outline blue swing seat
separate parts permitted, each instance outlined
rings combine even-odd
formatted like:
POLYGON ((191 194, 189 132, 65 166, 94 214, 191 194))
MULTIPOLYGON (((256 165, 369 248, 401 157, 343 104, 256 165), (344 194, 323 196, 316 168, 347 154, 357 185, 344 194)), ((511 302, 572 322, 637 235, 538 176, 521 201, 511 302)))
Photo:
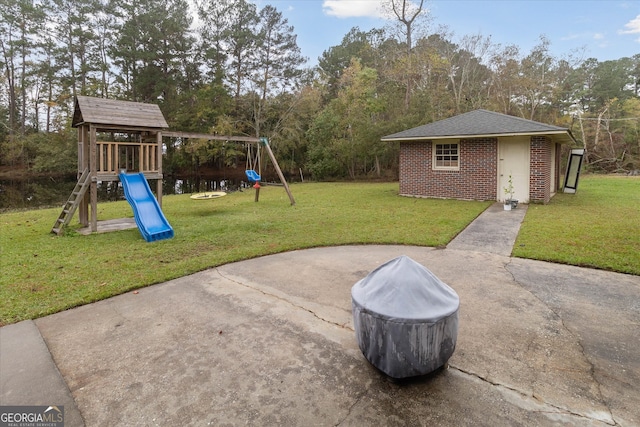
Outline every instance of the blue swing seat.
POLYGON ((254 182, 259 182, 261 179, 260 175, 255 171, 253 170, 246 170, 245 172, 247 177, 249 181, 254 182))

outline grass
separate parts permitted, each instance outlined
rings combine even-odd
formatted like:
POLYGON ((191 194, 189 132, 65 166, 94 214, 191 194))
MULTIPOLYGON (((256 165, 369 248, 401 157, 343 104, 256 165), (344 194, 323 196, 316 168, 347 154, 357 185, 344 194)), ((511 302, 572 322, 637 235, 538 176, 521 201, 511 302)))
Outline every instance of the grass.
MULTIPOLYGON (((49 233, 60 209, 47 209, 0 214, 0 244, 2 271, 0 282, 0 325, 42 316, 219 265, 258 256, 309 247, 351 244, 400 244, 430 246, 444 246, 488 206, 490 202, 473 202, 408 198, 398 196, 398 183, 306 183, 291 186, 297 205, 291 206, 283 188, 272 186, 262 187, 259 202, 254 202, 254 190, 233 193, 216 200, 194 201, 187 195, 163 197, 163 211, 176 232, 174 239, 145 243, 137 229, 82 237, 72 229, 60 238, 49 233)), ((98 219, 103 220, 133 216, 127 201, 98 204, 98 219)), ((77 216, 72 223, 77 225, 77 216)))
MULTIPOLYGON (((35 318, 227 263, 274 253, 304 248, 350 244, 401 244, 439 247, 445 245, 491 203, 398 197, 398 183, 305 183, 291 186, 297 204, 291 207, 284 189, 274 186, 261 188, 260 202, 254 203, 254 190, 234 193, 216 200, 194 201, 187 195, 163 197, 163 211, 175 230, 174 239, 145 243, 137 229, 86 236, 74 232, 75 225, 62 238, 49 233, 59 213, 57 208, 0 214, 0 325, 35 318)), ((557 194, 549 205, 530 205, 515 246, 514 256, 592 267, 640 275, 640 178, 590 176, 582 178, 577 195, 557 194)), ((99 220, 133 216, 127 201, 98 204, 99 220)))
POLYGON ((632 274, 640 276, 640 177, 596 176, 582 177, 576 194, 558 193, 548 205, 530 205, 514 247, 513 256, 609 270, 632 274))

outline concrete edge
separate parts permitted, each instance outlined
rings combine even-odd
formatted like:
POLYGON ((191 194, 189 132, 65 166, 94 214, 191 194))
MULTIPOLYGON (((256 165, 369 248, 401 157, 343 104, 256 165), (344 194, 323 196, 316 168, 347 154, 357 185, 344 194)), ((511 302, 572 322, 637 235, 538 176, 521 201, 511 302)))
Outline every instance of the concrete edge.
POLYGON ((25 406, 29 405, 44 406, 64 406, 65 426, 84 426, 84 421, 75 401, 48 348, 35 322, 31 320, 26 320, 21 322, 5 326, 0 328, 0 406, 25 406))

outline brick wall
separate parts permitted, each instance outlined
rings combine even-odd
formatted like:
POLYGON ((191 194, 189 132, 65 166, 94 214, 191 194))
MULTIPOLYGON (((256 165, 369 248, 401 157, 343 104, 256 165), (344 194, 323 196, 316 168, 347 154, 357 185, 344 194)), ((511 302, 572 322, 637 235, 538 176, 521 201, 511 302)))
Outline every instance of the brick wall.
POLYGON ((532 136, 530 148, 530 188, 529 190, 531 202, 548 203, 551 197, 551 178, 552 156, 551 150, 554 148, 551 139, 547 136, 532 136))
MULTIPOLYGON (((432 141, 412 142, 401 142, 400 147, 400 194, 409 196, 474 200, 497 200, 497 150, 498 144, 496 138, 475 138, 460 140, 460 171, 432 170, 432 141)), ((551 184, 552 150, 557 149, 549 136, 532 136, 530 142, 530 172, 529 193, 530 201, 534 203, 549 203, 551 196, 551 184)), ((556 172, 560 173, 558 152, 556 162, 556 172)), ((442 141, 445 143, 454 141, 442 141)))
POLYGON ((555 165, 556 177, 553 188, 552 192, 558 192, 560 188, 560 183, 562 178, 561 171, 562 173, 561 166, 561 160, 562 148, 561 144, 554 144, 553 147, 555 147, 555 165))
MULTIPOLYGON (((497 200, 497 138, 474 138, 460 140, 460 171, 432 170, 432 141, 412 142, 400 142, 400 195, 439 198, 450 198, 472 200, 497 200)), ((457 141, 441 141, 445 143, 457 141)))

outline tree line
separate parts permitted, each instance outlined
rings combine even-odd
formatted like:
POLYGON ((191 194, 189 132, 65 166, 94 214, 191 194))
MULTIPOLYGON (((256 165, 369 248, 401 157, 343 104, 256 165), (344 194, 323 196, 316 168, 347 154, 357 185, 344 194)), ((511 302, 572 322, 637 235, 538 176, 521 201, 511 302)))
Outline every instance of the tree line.
MULTIPOLYGON (((517 45, 499 45, 483 34, 455 35, 445 27, 435 29, 422 5, 403 0, 386 0, 391 18, 387 27, 363 31, 356 27, 346 34, 340 44, 324 50, 316 66, 308 67, 297 43, 295 30, 273 5, 260 8, 249 0, 198 0, 191 4, 183 0, 0 0, 0 87, 0 165, 38 171, 76 171, 76 137, 70 126, 76 94, 159 104, 172 130, 268 137, 282 169, 293 175, 303 171, 317 180, 397 176, 398 145, 380 142, 380 136, 481 108, 569 128, 587 151, 587 165, 597 171, 624 172, 640 168, 640 54, 607 62, 585 57, 580 50, 559 58, 551 53, 551 42, 542 35, 537 45, 525 53, 517 45)), ((168 141, 164 166, 168 173, 187 173, 202 167, 237 167, 244 162, 244 147, 198 140, 168 141)))

